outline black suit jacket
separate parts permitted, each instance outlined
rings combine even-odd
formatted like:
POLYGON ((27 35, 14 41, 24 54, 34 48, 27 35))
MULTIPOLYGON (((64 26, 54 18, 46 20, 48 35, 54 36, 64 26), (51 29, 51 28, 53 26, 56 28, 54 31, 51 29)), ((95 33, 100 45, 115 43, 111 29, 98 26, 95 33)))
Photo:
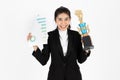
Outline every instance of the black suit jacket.
MULTIPOLYGON (((48 40, 48 44, 45 44, 43 49, 42 51, 38 48, 36 52, 34 51, 32 55, 43 65, 45 65, 47 62, 49 58, 49 57, 51 53, 51 64, 49 70, 48 76, 48 80, 82 80, 81 75, 78 64, 77 65, 77 60, 80 63, 82 63, 87 59, 88 55, 86 55, 86 52, 83 50, 81 41, 81 37, 79 33, 75 31, 69 30, 68 28, 68 44, 67 55, 65 56, 64 57, 62 47, 60 42, 58 29, 55 29, 55 30, 48 33, 49 35, 48 40)), ((89 55, 90 53, 90 52, 88 53, 89 55)))

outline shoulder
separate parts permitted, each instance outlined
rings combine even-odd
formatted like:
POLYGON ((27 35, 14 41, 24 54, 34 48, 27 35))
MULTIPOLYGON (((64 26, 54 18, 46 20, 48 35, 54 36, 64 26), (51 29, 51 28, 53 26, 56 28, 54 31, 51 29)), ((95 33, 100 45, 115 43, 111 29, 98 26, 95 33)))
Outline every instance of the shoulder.
POLYGON ((57 30, 58 29, 55 29, 49 32, 48 33, 49 36, 52 36, 56 34, 57 30))
POLYGON ((78 31, 73 30, 69 30, 70 33, 75 36, 81 36, 78 31))
MULTIPOLYGON (((68 34, 75 36, 82 36, 78 33, 80 32, 76 32, 78 31, 68 29, 68 34)), ((50 36, 53 36, 57 34, 58 34, 58 30, 56 28, 55 30, 48 32, 49 37, 50 36)))

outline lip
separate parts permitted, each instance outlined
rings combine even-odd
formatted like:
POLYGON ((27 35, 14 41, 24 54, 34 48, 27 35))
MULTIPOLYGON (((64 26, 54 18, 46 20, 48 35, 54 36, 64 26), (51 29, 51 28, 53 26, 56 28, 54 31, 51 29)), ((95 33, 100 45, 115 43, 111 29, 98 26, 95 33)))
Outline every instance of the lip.
POLYGON ((64 25, 59 27, 64 28, 68 26, 66 25, 64 25))

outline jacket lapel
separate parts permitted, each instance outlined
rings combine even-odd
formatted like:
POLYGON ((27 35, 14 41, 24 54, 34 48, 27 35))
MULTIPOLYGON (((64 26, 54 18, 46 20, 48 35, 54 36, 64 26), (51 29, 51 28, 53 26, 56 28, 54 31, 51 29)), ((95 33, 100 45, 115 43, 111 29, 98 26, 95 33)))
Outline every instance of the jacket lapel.
POLYGON ((68 28, 68 44, 67 53, 66 57, 68 57, 70 55, 70 51, 72 46, 72 38, 73 40, 72 36, 73 37, 70 30, 68 28))
POLYGON ((59 34, 58 29, 55 30, 56 38, 55 40, 57 41, 55 41, 59 51, 60 55, 62 58, 67 57, 70 55, 71 45, 72 47, 72 37, 71 32, 68 28, 67 34, 68 32, 68 43, 67 52, 66 56, 63 55, 63 51, 59 37, 59 34))
POLYGON ((64 58, 63 51, 60 41, 59 36, 60 36, 57 28, 55 32, 56 33, 56 37, 55 41, 56 39, 56 44, 58 48, 60 55, 63 59, 63 56, 64 58))

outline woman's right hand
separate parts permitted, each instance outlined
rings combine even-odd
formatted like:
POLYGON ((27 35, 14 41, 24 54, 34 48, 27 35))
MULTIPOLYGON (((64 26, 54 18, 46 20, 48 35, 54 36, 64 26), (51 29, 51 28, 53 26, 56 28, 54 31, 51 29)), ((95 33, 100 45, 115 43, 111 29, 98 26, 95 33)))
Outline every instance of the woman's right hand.
POLYGON ((35 45, 33 47, 34 51, 37 51, 38 47, 39 46, 35 45))
MULTIPOLYGON (((30 32, 27 36, 27 41, 28 41, 32 38, 32 34, 30 32)), ((33 46, 34 51, 36 51, 38 48, 38 46, 36 45, 33 46)))
POLYGON ((32 38, 32 34, 30 32, 27 36, 27 41, 28 41, 32 38))

